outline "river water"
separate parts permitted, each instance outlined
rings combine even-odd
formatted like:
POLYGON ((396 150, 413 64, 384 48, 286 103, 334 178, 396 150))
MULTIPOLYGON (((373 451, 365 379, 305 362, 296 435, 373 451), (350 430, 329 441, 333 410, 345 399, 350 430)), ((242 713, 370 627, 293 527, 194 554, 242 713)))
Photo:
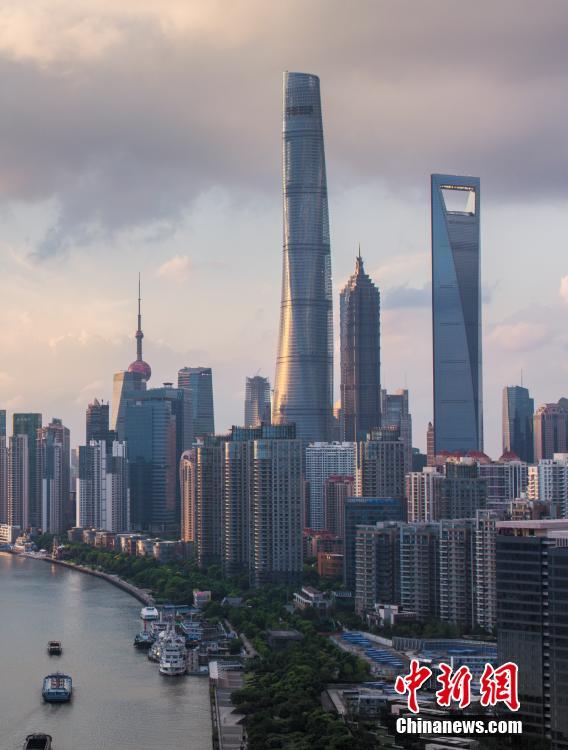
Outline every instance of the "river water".
POLYGON ((211 750, 211 721, 207 679, 195 677, 168 678, 160 675, 156 664, 149 661, 145 653, 135 650, 132 644, 135 633, 140 629, 139 613, 141 604, 124 592, 101 579, 40 561, 0 553, 0 750, 21 750, 26 734, 41 730, 53 736, 53 750, 211 750), (68 704, 44 704, 41 694, 43 676, 54 671, 62 671, 72 675, 74 688, 72 701, 68 704), (49 639, 62 640, 63 654, 59 657, 49 657, 45 648, 49 639))

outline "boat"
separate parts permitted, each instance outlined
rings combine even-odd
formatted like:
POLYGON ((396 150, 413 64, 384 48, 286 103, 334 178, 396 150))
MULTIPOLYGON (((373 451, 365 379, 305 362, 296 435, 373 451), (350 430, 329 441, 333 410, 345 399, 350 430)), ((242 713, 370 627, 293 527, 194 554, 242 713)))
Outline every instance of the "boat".
POLYGON ((186 674, 186 656, 185 639, 177 634, 173 626, 170 627, 163 638, 160 653, 159 671, 161 675, 170 676, 177 676, 186 674))
POLYGON ((53 640, 48 642, 47 650, 49 655, 62 655, 62 645, 60 641, 55 641, 53 640))
POLYGON ((143 630, 138 633, 135 637, 134 642, 134 646, 138 649, 143 650, 149 650, 154 642, 155 638, 150 631, 143 630))
POLYGON ((42 695, 45 701, 58 703, 63 702, 67 702, 71 699, 72 693, 72 681, 71 676, 58 672, 45 676, 43 683, 42 695))
POLYGON ((23 750, 51 750, 52 746, 52 738, 50 734, 36 733, 27 736, 25 741, 23 750))
POLYGON ((141 609, 140 616, 141 619, 147 621, 154 621, 159 619, 159 613, 155 606, 146 606, 141 609))

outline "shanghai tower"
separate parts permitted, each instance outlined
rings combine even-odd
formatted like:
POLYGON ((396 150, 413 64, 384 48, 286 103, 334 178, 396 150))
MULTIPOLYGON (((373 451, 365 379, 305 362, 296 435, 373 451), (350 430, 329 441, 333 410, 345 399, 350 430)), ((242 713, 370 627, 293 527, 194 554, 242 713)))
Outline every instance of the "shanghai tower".
POLYGON ((280 328, 272 418, 275 424, 296 423, 296 436, 311 441, 327 441, 330 435, 333 398, 333 333, 331 267, 327 190, 319 78, 312 74, 285 72, 283 82, 283 132, 282 155, 283 207, 283 266, 280 328))

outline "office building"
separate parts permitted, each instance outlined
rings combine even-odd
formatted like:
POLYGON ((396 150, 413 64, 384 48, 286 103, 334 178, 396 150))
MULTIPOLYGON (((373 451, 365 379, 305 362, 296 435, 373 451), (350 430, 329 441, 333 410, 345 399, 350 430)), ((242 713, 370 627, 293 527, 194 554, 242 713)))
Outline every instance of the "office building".
POLYGON ((390 427, 394 427, 398 429, 405 448, 405 474, 413 470, 412 422, 411 415, 409 411, 409 393, 407 389, 397 389, 390 395, 384 388, 381 392, 381 425, 383 428, 390 427))
POLYGON ((345 532, 344 528, 345 506, 347 499, 354 496, 355 486, 355 481, 354 476, 344 475, 331 475, 324 481, 324 529, 342 540, 344 539, 345 532))
POLYGON ((435 436, 434 425, 430 422, 428 423, 426 440, 427 444, 427 466, 436 466, 435 436))
POLYGON ((345 531, 344 546, 344 582, 349 590, 355 591, 355 558, 356 530, 357 525, 372 524, 389 521, 403 521, 403 504, 400 498, 376 497, 357 497, 348 499, 345 504, 345 510, 344 527, 345 531))
POLYGON ((534 459, 533 425, 534 407, 534 400, 530 397, 528 389, 521 386, 508 386, 503 389, 502 424, 503 454, 512 453, 526 463, 532 463, 534 459))
POLYGON ((400 540, 400 603, 405 611, 414 612, 418 621, 425 622, 439 617, 440 576, 439 571, 440 564, 439 553, 440 523, 407 523, 401 525, 400 540))
POLYGON ((127 443, 130 469, 131 519, 134 528, 154 532, 178 532, 181 518, 181 489, 179 479, 179 461, 183 452, 192 447, 192 432, 191 406, 185 390, 166 383, 161 387, 125 394, 124 427, 117 437, 127 443))
POLYGON ((2 437, 6 437, 6 410, 1 410, 0 408, 0 438, 2 437))
POLYGON ((86 444, 88 445, 91 441, 108 440, 110 431, 109 404, 95 398, 94 401, 88 404, 86 412, 86 444))
POLYGON ((34 529, 41 527, 41 491, 40 480, 37 474, 37 450, 36 445, 37 433, 42 425, 42 415, 38 413, 14 413, 13 418, 13 436, 27 436, 27 447, 28 455, 26 460, 28 473, 26 485, 27 498, 25 502, 27 517, 23 528, 30 527, 34 529))
POLYGON ((483 451, 482 348, 481 323, 480 243, 480 182, 478 178, 432 174, 431 181, 432 270, 433 356, 435 451, 483 451))
POLYGON ((283 215, 283 256, 281 310, 272 419, 275 424, 295 423, 298 438, 312 442, 330 440, 333 399, 333 326, 331 264, 327 188, 319 77, 305 73, 285 72, 283 83, 283 140, 282 147, 283 215))
POLYGON ((192 433, 194 437, 212 436, 215 432, 212 369, 205 367, 184 367, 178 371, 178 388, 183 389, 189 394, 192 416, 192 433))
POLYGON ((271 409, 270 386, 268 378, 257 376, 246 378, 244 418, 244 427, 257 427, 264 423, 270 423, 271 419, 271 409))
POLYGON ((540 406, 534 415, 533 422, 534 446, 534 461, 538 463, 542 459, 552 459, 554 454, 568 452, 568 399, 561 398, 557 403, 550 403, 540 406))
POLYGON ((568 587, 568 520, 544 520, 540 521, 509 521, 497 523, 496 565, 498 659, 500 663, 512 662, 518 665, 518 672, 520 708, 515 717, 523 721, 523 735, 527 741, 540 741, 552 750, 565 750, 568 746, 568 713, 566 709, 566 696, 568 692, 568 674, 566 667, 568 644, 566 633, 566 607, 568 587))
POLYGON ((41 528, 44 532, 60 534, 75 523, 70 514, 70 434, 69 429, 65 427, 60 419, 53 418, 50 424, 39 429, 36 438, 37 474, 40 484, 41 512, 41 528))
POLYGON ((79 477, 77 483, 77 512, 76 523, 77 527, 98 529, 116 533, 126 532, 130 530, 130 502, 129 477, 126 444, 115 441, 109 451, 105 440, 93 441, 88 446, 79 446, 79 477))
POLYGON ((350 278, 340 294, 340 315, 341 427, 340 432, 342 440, 353 441, 365 440, 368 432, 381 426, 380 345, 380 294, 378 289, 364 270, 361 254, 357 257, 355 272, 350 278))
MULTIPOLYGON (((15 434, 9 438, 9 445, 7 458, 8 468, 7 515, 7 524, 11 526, 18 526, 24 530, 31 528, 29 498, 30 498, 29 487, 30 476, 29 461, 30 454, 27 434, 15 434)), ((33 475, 35 479, 35 469, 33 475)))
POLYGON ((478 462, 468 458, 461 458, 459 462, 447 461, 445 465, 445 473, 440 500, 440 519, 457 519, 474 518, 478 510, 485 510, 487 503, 487 482, 480 474, 480 466, 478 462))
POLYGON ((439 616, 442 621, 467 630, 473 628, 474 620, 473 598, 474 592, 474 520, 470 518, 460 518, 458 519, 444 519, 439 522, 439 553, 440 557, 439 566, 439 616))
POLYGON ((446 478, 433 467, 426 467, 420 472, 411 472, 406 475, 406 490, 407 512, 408 521, 413 523, 435 521, 439 519, 441 510, 443 485, 446 478))
POLYGON ((309 487, 309 516, 308 525, 310 529, 319 530, 325 528, 324 519, 324 486, 327 479, 333 475, 354 476, 356 467, 356 444, 351 442, 337 443, 323 443, 317 442, 307 446, 305 454, 305 477, 309 487))
POLYGON ((405 447, 397 428, 386 428, 371 431, 368 441, 357 443, 356 490, 357 496, 368 497, 393 497, 403 499, 405 495, 405 447))

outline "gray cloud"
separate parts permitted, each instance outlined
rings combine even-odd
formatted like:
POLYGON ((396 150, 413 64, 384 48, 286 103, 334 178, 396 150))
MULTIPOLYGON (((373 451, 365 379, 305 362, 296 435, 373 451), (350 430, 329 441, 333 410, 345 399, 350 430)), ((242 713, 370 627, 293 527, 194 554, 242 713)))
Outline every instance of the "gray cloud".
POLYGON ((0 122, 0 198, 4 203, 54 201, 59 214, 35 252, 43 258, 135 228, 160 224, 165 231, 175 226, 201 193, 221 185, 243 201, 251 200, 257 192, 271 190, 278 201, 279 177, 280 79, 282 69, 306 69, 321 75, 331 191, 370 180, 384 180, 393 192, 427 191, 431 171, 465 172, 481 176, 484 196, 492 200, 565 197, 568 166, 565 129, 568 101, 560 93, 568 87, 567 5, 559 0, 523 3, 522 13, 516 0, 457 5, 451 0, 382 2, 361 0, 353 7, 337 0, 291 1, 282 7, 250 0, 234 4, 160 2, 126 3, 117 11, 103 0, 78 3, 56 2, 47 18, 24 0, 2 19, 4 28, 0 36, 0 76, 4 114, 0 122))
POLYGON ((431 285, 427 284, 419 288, 404 286, 393 287, 385 289, 382 293, 382 306, 387 309, 410 308, 429 307, 431 304, 431 285))

